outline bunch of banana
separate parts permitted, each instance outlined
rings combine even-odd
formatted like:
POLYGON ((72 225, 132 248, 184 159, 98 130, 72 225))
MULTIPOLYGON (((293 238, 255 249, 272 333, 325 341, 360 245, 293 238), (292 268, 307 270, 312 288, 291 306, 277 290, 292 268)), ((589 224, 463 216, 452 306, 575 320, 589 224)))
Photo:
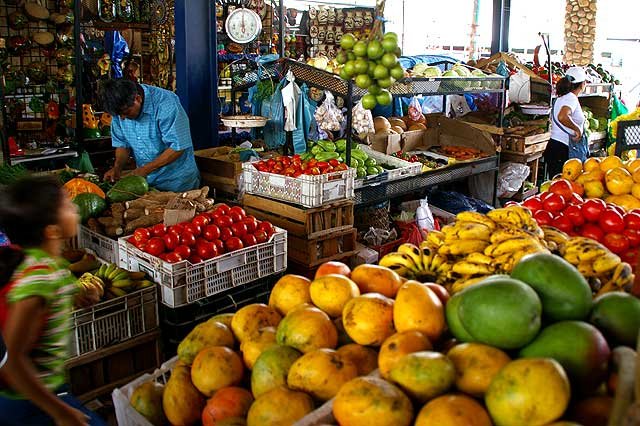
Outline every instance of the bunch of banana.
POLYGON ((94 275, 102 280, 106 289, 106 295, 111 298, 123 296, 131 292, 142 288, 146 288, 154 285, 152 281, 147 280, 145 272, 131 272, 123 269, 112 263, 113 264, 102 264, 98 270, 94 272, 94 275))
POLYGON ((554 227, 548 226, 541 226, 544 234, 544 240, 548 248, 553 252, 559 253, 563 250, 564 246, 570 239, 569 235, 558 229, 554 227))
POLYGON ((493 220, 496 224, 511 225, 515 227, 529 232, 537 238, 542 239, 544 236, 543 230, 539 227, 530 210, 524 207, 517 205, 511 205, 509 206, 492 210, 487 213, 487 217, 493 220))
POLYGON ((409 243, 404 243, 398 247, 397 252, 393 252, 386 255, 379 261, 379 265, 389 268, 393 270, 403 277, 411 279, 417 279, 426 282, 443 282, 451 268, 446 256, 440 255, 429 243, 425 241, 418 247, 409 243))
POLYGON ((104 295, 104 284, 102 280, 98 277, 92 274, 87 272, 80 277, 77 282, 78 286, 87 291, 95 290, 101 299, 104 295))
POLYGON ((615 290, 625 290, 633 284, 634 278, 631 266, 599 242, 585 237, 570 237, 560 249, 560 253, 564 259, 576 267, 581 274, 591 282, 593 290, 599 294, 615 290))

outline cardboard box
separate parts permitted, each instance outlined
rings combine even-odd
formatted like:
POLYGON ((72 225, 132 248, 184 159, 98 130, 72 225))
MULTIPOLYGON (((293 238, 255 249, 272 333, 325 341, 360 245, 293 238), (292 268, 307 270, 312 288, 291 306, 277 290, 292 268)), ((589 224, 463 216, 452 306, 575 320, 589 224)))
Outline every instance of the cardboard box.
POLYGON ((412 151, 427 150, 433 147, 440 146, 462 146, 477 149, 491 156, 495 155, 496 151, 496 146, 490 134, 473 126, 461 121, 447 118, 440 115, 427 115, 427 130, 407 132, 402 135, 402 147, 403 151, 412 151))
POLYGON ((396 152, 400 151, 402 148, 401 143, 402 135, 396 134, 392 134, 388 135, 384 134, 368 134, 367 137, 367 144, 374 150, 389 155, 396 152))

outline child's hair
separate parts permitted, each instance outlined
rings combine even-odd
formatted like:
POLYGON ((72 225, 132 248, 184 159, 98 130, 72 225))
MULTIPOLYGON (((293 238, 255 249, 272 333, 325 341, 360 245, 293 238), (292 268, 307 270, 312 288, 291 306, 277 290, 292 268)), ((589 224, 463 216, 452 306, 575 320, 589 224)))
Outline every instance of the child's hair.
POLYGON ((34 247, 39 246, 44 242, 44 232, 46 227, 57 223, 60 206, 63 200, 64 192, 58 180, 50 177, 26 177, 0 190, 0 227, 11 242, 13 246, 0 248, 0 287, 5 286, 24 257, 20 248, 34 247))

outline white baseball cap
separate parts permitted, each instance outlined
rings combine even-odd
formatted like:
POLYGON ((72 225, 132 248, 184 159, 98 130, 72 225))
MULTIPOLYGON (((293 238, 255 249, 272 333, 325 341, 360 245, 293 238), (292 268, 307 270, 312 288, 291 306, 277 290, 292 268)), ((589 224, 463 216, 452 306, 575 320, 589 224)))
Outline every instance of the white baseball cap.
POLYGON ((587 76, 585 70, 581 67, 571 67, 566 71, 565 76, 573 83, 581 83, 585 81, 587 76))

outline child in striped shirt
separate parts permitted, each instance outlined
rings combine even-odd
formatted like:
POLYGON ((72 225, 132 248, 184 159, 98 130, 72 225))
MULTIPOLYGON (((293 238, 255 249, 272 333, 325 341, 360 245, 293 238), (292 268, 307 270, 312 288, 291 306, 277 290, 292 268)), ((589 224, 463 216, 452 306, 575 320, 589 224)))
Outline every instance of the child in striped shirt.
POLYGON ((97 416, 84 408, 81 403, 65 392, 66 376, 64 364, 68 356, 71 313, 75 302, 88 302, 87 298, 97 300, 97 294, 90 295, 80 292, 75 279, 60 256, 65 240, 75 236, 79 218, 76 207, 57 181, 49 178, 34 178, 28 177, 6 188, 0 194, 0 226, 14 246, 0 248, 0 326, 8 351, 8 361, 0 371, 0 416, 2 425, 45 425, 68 426, 105 425, 97 416))

